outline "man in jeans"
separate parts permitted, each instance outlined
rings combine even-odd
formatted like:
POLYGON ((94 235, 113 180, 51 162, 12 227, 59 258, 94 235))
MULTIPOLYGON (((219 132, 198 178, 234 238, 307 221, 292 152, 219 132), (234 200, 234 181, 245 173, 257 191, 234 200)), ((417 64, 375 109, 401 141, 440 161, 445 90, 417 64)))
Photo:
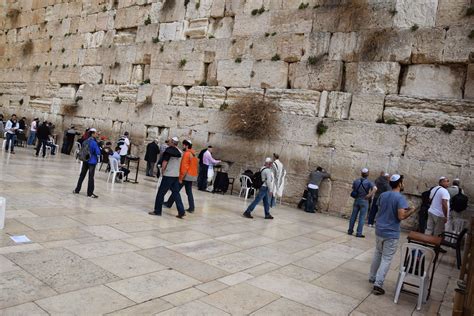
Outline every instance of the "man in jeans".
POLYGON ((5 126, 6 136, 6 142, 5 149, 6 153, 10 147, 11 154, 15 154, 14 147, 16 140, 16 134, 18 130, 19 132, 19 124, 17 120, 17 117, 14 113, 11 117, 11 119, 7 121, 5 126))
POLYGON ((31 124, 30 129, 30 133, 27 141, 27 145, 32 145, 34 144, 36 139, 37 125, 39 121, 39 119, 35 117, 31 124))
POLYGON ((324 179, 330 178, 330 174, 325 171, 325 170, 318 166, 316 170, 312 172, 309 177, 308 192, 307 198, 305 206, 305 212, 311 213, 315 213, 316 207, 317 207, 319 187, 321 183, 324 179))
POLYGON ((90 157, 88 161, 83 161, 80 176, 78 180, 76 188, 73 191, 74 194, 79 194, 84 180, 87 173, 88 173, 88 179, 87 196, 91 198, 98 198, 98 196, 94 194, 94 187, 95 189, 94 180, 95 171, 98 160, 101 153, 98 145, 96 140, 97 132, 95 128, 88 129, 89 138, 83 142, 83 146, 85 146, 85 142, 88 142, 89 147, 89 151, 90 157))
POLYGON ((163 154, 162 159, 162 181, 158 190, 155 201, 154 211, 148 213, 151 215, 162 216, 162 208, 165 196, 169 189, 172 191, 172 197, 176 203, 178 214, 176 217, 181 219, 185 216, 185 212, 181 197, 179 193, 181 187, 179 182, 180 164, 182 156, 182 152, 177 147, 179 140, 177 137, 173 137, 170 141, 168 147, 163 154))
POLYGON ((429 235, 437 236, 443 232, 447 221, 449 217, 449 207, 450 195, 447 189, 449 186, 449 179, 443 176, 439 178, 439 185, 431 189, 430 194, 431 205, 428 211, 428 218, 427 227, 425 233, 429 235))
POLYGON ((378 211, 378 204, 377 202, 379 197, 383 192, 390 191, 391 189, 389 185, 389 183, 390 175, 382 170, 379 177, 375 180, 375 185, 377 188, 377 192, 375 193, 369 213, 368 220, 368 226, 373 228, 374 224, 375 218, 378 211))
POLYGON ((349 235, 352 235, 355 223, 358 216, 358 223, 356 237, 365 238, 365 237, 362 233, 366 215, 369 205, 369 201, 375 193, 377 189, 373 183, 368 180, 369 171, 366 167, 361 170, 361 178, 354 181, 352 186, 352 190, 355 194, 354 199, 353 210, 351 215, 349 227, 348 232, 349 235))
POLYGON ((244 217, 249 218, 253 218, 251 213, 255 208, 261 200, 263 200, 265 216, 265 219, 273 219, 273 217, 270 213, 270 204, 271 198, 273 194, 273 173, 271 169, 272 165, 272 158, 266 158, 264 166, 260 169, 261 175, 262 185, 254 201, 249 205, 247 209, 243 214, 244 217))
POLYGON ((403 182, 403 176, 395 174, 390 177, 389 185, 393 190, 382 193, 378 200, 379 210, 376 217, 376 247, 370 270, 369 278, 369 282, 374 283, 373 292, 376 295, 383 295, 385 292, 383 285, 385 277, 389 270, 392 259, 397 250, 400 236, 400 222, 407 218, 415 212, 415 208, 409 208, 407 200, 401 193, 404 189, 403 182))

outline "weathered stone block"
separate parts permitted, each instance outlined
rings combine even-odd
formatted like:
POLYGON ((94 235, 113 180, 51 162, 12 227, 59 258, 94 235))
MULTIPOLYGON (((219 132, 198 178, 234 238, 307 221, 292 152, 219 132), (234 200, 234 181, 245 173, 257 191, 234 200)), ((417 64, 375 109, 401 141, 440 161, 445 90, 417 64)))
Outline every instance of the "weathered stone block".
POLYGON ((416 24, 423 27, 431 27, 435 25, 436 13, 438 4, 438 0, 420 0, 416 1, 408 0, 397 0, 395 8, 396 12, 394 19, 394 26, 402 28, 409 28, 416 24))
POLYGON ((276 54, 280 55, 281 60, 288 62, 294 62, 298 61, 302 58, 304 45, 305 45, 305 39, 304 35, 285 34, 281 35, 276 35, 263 38, 253 38, 249 47, 252 47, 249 52, 255 60, 270 60, 276 54))
POLYGON ((228 105, 232 105, 243 98, 249 97, 256 98, 262 98, 263 100, 264 95, 264 91, 263 89, 251 88, 230 88, 227 92, 226 102, 228 105))
POLYGON ((209 34, 212 34, 215 38, 219 39, 224 38, 230 38, 232 35, 233 27, 234 23, 234 19, 230 17, 223 17, 225 18, 215 20, 211 20, 211 22, 209 26, 209 34))
POLYGON ((184 32, 187 26, 187 21, 180 21, 182 22, 162 23, 160 25, 159 36, 159 40, 162 41, 173 41, 184 40, 185 36, 184 32))
POLYGON ((189 89, 187 95, 186 102, 187 106, 198 107, 203 107, 203 93, 204 95, 203 88, 205 87, 199 86, 194 86, 189 89))
POLYGON ((254 63, 252 76, 250 84, 252 87, 269 88, 286 88, 288 81, 288 64, 283 61, 263 61, 254 63))
MULTIPOLYGON (((463 66, 426 65, 410 65, 408 69, 402 83, 400 91, 401 94, 425 97, 438 98, 462 98, 462 90, 463 80, 467 69, 463 66)), ((391 91, 391 93, 397 93, 392 91, 391 91)))
POLYGON ((327 105, 327 117, 338 119, 349 119, 349 111, 350 111, 352 95, 350 93, 331 91, 328 96, 327 105))
POLYGON ((162 107, 166 107, 170 101, 172 91, 172 87, 167 85, 154 85, 153 93, 152 98, 153 104, 162 107))
POLYGON ((320 96, 320 92, 316 91, 308 90, 277 89, 276 89, 268 89, 265 95, 265 98, 276 103, 280 108, 282 112, 295 115, 311 116, 313 117, 317 116, 320 96))
POLYGON ((172 89, 171 94, 170 105, 179 106, 186 106, 187 90, 182 86, 177 86, 172 89))
POLYGON ((102 78, 102 66, 83 66, 80 73, 80 81, 83 83, 98 83, 102 78))
POLYGON ((209 20, 206 18, 200 18, 202 19, 198 19, 190 20, 184 33, 185 36, 191 38, 202 38, 206 37, 208 29, 209 24, 209 20))
POLYGON ((474 99, 474 64, 469 64, 467 69, 467 73, 465 87, 464 91, 465 93, 464 97, 467 99, 474 99))
POLYGON ((224 102, 225 104, 227 91, 225 87, 204 87, 203 92, 203 106, 206 108, 212 108, 219 109, 224 102))
POLYGON ((442 61, 443 50, 445 43, 446 31, 443 29, 420 29, 413 33, 412 62, 415 63, 425 64, 426 63, 438 63, 442 61))
POLYGON ((217 81, 220 86, 231 87, 248 87, 250 84, 250 78, 253 67, 253 61, 249 60, 244 60, 243 59, 241 63, 237 63, 233 60, 219 60, 217 66, 217 81))
POLYGON ((153 86, 150 84, 143 84, 138 87, 137 99, 135 100, 139 103, 144 103, 147 101, 147 97, 151 102, 151 98, 153 94, 153 86))
POLYGON ((320 99, 319 109, 318 114, 317 116, 321 118, 325 117, 327 112, 327 103, 329 92, 327 91, 322 91, 320 99))
POLYGON ((352 101, 350 109, 350 118, 359 121, 375 122, 383 117, 384 109, 384 102, 385 96, 382 94, 358 94, 352 94, 352 101))
POLYGON ((64 99, 74 100, 76 93, 76 89, 73 87, 69 87, 65 86, 67 87, 61 87, 58 91, 56 95, 57 98, 64 99))
POLYGON ((400 64, 393 62, 360 62, 358 63, 350 63, 346 64, 346 89, 348 92, 359 93, 381 93, 385 94, 398 92, 398 80, 400 69, 400 64))
MULTIPOLYGON (((212 0, 195 0, 197 1, 192 1, 188 4, 186 12, 186 19, 190 19, 209 18, 211 15, 211 8, 213 4, 213 2, 217 2, 212 0), (199 3, 199 5, 198 6, 195 4, 199 3)), ((218 2, 224 2, 222 1, 216 1, 218 2)), ((224 5, 223 3, 222 6, 224 5)))
POLYGON ((186 10, 184 5, 184 1, 166 1, 168 2, 163 2, 160 13, 159 21, 162 22, 169 22, 180 21, 184 20, 186 10))
POLYGON ((270 28, 273 32, 282 33, 286 33, 307 34, 311 32, 313 23, 312 18, 312 14, 311 10, 300 10, 296 11, 282 10, 272 11, 271 12, 270 28))
POLYGON ((256 35, 262 35, 268 32, 273 32, 272 28, 270 25, 270 20, 271 16, 269 12, 265 12, 262 14, 257 16, 247 15, 238 15, 235 17, 234 24, 233 36, 238 37, 242 37, 256 35))
POLYGON ((136 36, 135 40, 137 43, 142 42, 151 42, 154 38, 158 37, 159 29, 159 24, 151 24, 147 25, 141 25, 138 27, 136 36))
POLYGON ((325 58, 321 58, 316 64, 310 64, 306 61, 302 61, 290 64, 289 71, 289 76, 290 86, 294 89, 327 90, 340 90, 341 86, 343 66, 342 61, 329 61, 325 58))
POLYGON ((469 55, 474 53, 474 47, 473 40, 469 37, 472 30, 463 26, 457 27, 451 27, 446 31, 446 35, 445 44, 443 52, 443 62, 449 63, 454 62, 465 63, 469 61, 469 55))

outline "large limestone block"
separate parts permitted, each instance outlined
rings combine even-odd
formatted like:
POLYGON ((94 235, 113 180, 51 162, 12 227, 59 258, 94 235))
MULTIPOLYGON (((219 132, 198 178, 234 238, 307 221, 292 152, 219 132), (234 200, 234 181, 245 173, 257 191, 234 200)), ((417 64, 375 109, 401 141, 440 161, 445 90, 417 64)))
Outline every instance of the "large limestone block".
POLYGON ((469 64, 468 66, 466 79, 465 88, 465 93, 464 97, 467 99, 471 99, 474 100, 474 64, 469 64))
POLYGON ((194 1, 190 1, 187 7, 186 14, 186 19, 190 19, 209 18, 211 15, 211 11, 213 3, 214 2, 222 2, 222 12, 223 14, 224 5, 224 1, 202 0, 192 0, 194 1), (196 4, 199 3, 199 5, 196 4))
POLYGON ((177 87, 172 88, 171 94, 170 105, 179 106, 186 106, 187 91, 185 87, 181 86, 177 86, 177 87))
MULTIPOLYGON (((402 83, 400 94, 437 98, 462 98, 462 87, 466 72, 466 68, 462 66, 427 65, 426 65, 410 65, 402 83)), ((396 91, 392 91, 389 93, 396 93, 396 91)))
POLYGON ((184 20, 186 11, 185 5, 185 1, 177 1, 167 0, 169 1, 164 1, 160 11, 161 15, 160 14, 159 21, 162 22, 171 22, 180 21, 184 20))
POLYGON ((167 107, 170 100, 172 91, 172 87, 167 85, 154 85, 152 100, 154 105, 162 107, 167 107))
POLYGON ((470 132, 454 130, 451 134, 447 134, 438 129, 419 127, 409 127, 408 134, 406 142, 407 144, 405 155, 408 159, 416 159, 442 163, 461 164, 468 164, 472 157, 474 142, 474 133, 470 132))
POLYGON ((413 35, 412 54, 411 58, 413 63, 419 64, 434 63, 441 63, 443 56, 443 50, 445 45, 446 37, 446 30, 439 28, 431 28, 427 29, 420 29, 412 33, 413 35))
POLYGON ((310 57, 319 57, 328 54, 329 50, 331 37, 331 33, 327 32, 312 32, 308 34, 305 34, 304 39, 305 37, 304 44, 304 54, 303 59, 306 60, 310 57))
POLYGON ((270 22, 271 16, 268 11, 260 15, 255 16, 249 15, 236 15, 234 22, 233 37, 242 37, 249 36, 262 35, 268 32, 273 32, 270 22))
POLYGON ((160 24, 159 35, 159 40, 162 41, 173 41, 184 40, 185 38, 185 30, 187 26, 187 21, 179 21, 181 22, 162 23, 160 24))
POLYGON ((276 103, 279 107, 282 112, 295 115, 310 116, 314 117, 317 116, 320 96, 320 92, 316 91, 308 90, 277 89, 276 89, 268 89, 265 95, 265 98, 276 103))
POLYGON ((208 30, 209 23, 209 19, 207 18, 202 18, 198 19, 190 20, 184 33, 185 36, 189 38, 202 38, 206 37, 208 30))
POLYGON ((219 60, 217 66, 217 79, 219 86, 232 87, 248 87, 250 84, 251 74, 253 67, 253 61, 249 60, 242 60, 241 63, 237 63, 233 60, 219 60))
POLYGON ((473 3, 469 0, 438 0, 438 7, 436 21, 436 26, 445 26, 462 25, 468 23, 470 17, 466 17, 466 9, 473 3))
POLYGON ((213 34, 211 35, 218 39, 225 38, 230 38, 232 35, 234 23, 234 19, 230 17, 225 17, 221 19, 211 20, 209 27, 209 34, 213 34))
POLYGON ((151 98, 153 94, 153 85, 149 84, 143 84, 138 87, 137 99, 136 99, 138 103, 144 103, 148 100, 152 101, 151 100, 151 98))
POLYGON ((142 42, 152 42, 152 40, 158 36, 159 32, 159 24, 151 24, 147 25, 141 25, 138 27, 136 36, 135 40, 137 43, 142 42))
POLYGON ((225 7, 225 1, 213 1, 212 4, 210 12, 210 16, 214 18, 224 17, 225 7))
POLYGON ((391 95, 386 97, 384 116, 385 120, 390 119, 394 119, 397 123, 421 126, 440 127, 444 124, 450 123, 459 129, 471 130, 474 126, 474 102, 454 99, 430 99, 426 98, 391 95))
MULTIPOLYGON (((450 27, 446 32, 446 37, 445 44, 443 52, 443 61, 447 63, 456 62, 461 63, 465 63, 469 61, 469 55, 474 52, 474 40, 469 37, 473 28, 462 26, 458 27, 450 27)), ((474 25, 472 21, 470 25, 474 25)), ((470 17, 473 21, 474 18, 470 17)))
POLYGON ((398 80, 400 69, 400 64, 393 62, 360 62, 358 63, 350 63, 346 64, 346 89, 348 92, 359 93, 381 93, 385 94, 398 92, 398 80))
POLYGON ((358 121, 375 122, 383 117, 384 109, 384 102, 385 96, 382 94, 362 94, 358 93, 352 95, 352 101, 350 109, 350 118, 358 121))
POLYGON ((225 103, 227 91, 225 87, 219 87, 215 86, 217 87, 204 87, 203 92, 203 106, 206 108, 211 108, 218 109, 225 103))
POLYGON ((90 33, 86 33, 85 32, 84 37, 86 44, 86 48, 97 48, 101 46, 105 37, 105 33, 104 31, 100 31, 98 32, 90 33))
POLYGON ((264 61, 258 62, 258 61, 254 63, 253 72, 253 76, 251 79, 250 85, 253 87, 266 88, 286 88, 288 81, 288 64, 283 61, 264 61))
POLYGON ((263 100, 264 95, 264 91, 263 89, 251 88, 230 88, 227 92, 226 102, 229 106, 234 104, 243 98, 251 97, 252 98, 262 98, 263 100))
POLYGON ((336 121, 332 123, 325 120, 325 124, 328 125, 328 131, 319 137, 319 145, 336 148, 336 150, 346 150, 350 148, 353 151, 366 153, 375 152, 388 155, 399 156, 403 153, 405 143, 406 131, 406 126, 370 123, 344 120, 340 121, 336 121))
POLYGON ((343 67, 342 61, 330 61, 325 58, 321 58, 316 64, 312 65, 305 61, 290 64, 289 69, 289 79, 291 88, 296 89, 325 90, 340 90, 341 86, 343 67))
POLYGON ((70 87, 66 86, 65 87, 61 87, 58 91, 56 95, 57 98, 64 99, 74 100, 76 94, 76 90, 74 87, 70 87))
POLYGON ((305 39, 304 35, 285 34, 281 35, 277 35, 260 38, 262 37, 253 38, 250 53, 255 60, 270 60, 276 54, 280 55, 281 60, 288 62, 295 62, 301 59, 304 51, 305 39))
POLYGON ((331 197, 329 205, 329 212, 333 214, 337 214, 346 218, 350 217, 352 210, 352 205, 354 200, 350 196, 352 188, 352 184, 347 182, 337 181, 333 181, 331 187, 331 197))
POLYGON ((312 14, 311 10, 300 10, 296 11, 282 10, 275 11, 270 11, 271 13, 270 27, 273 32, 281 33, 306 34, 310 33, 312 30, 312 14))
POLYGON ((431 27, 435 26, 436 15, 438 3, 438 0, 397 0, 395 8, 396 12, 394 19, 394 26, 401 28, 409 28, 416 24, 422 27, 431 27))
POLYGON ((204 92, 203 91, 204 87, 202 86, 192 86, 188 91, 187 95, 186 104, 187 106, 196 107, 203 107, 203 96, 204 92))
POLYGON ((319 118, 309 116, 305 116, 295 115, 287 113, 280 113, 279 118, 280 118, 279 127, 279 133, 276 138, 277 141, 284 141, 301 144, 311 145, 315 145, 318 141, 316 131, 316 126, 320 120, 319 118))
POLYGON ((352 95, 351 93, 339 92, 335 91, 331 91, 328 96, 327 105, 327 117, 331 118, 340 119, 349 119, 349 113, 351 105, 352 95))

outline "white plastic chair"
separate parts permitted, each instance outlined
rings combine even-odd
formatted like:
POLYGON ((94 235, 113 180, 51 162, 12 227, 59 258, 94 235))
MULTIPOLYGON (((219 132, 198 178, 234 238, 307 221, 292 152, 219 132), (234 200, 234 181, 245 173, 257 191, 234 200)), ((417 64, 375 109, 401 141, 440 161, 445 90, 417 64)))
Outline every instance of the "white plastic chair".
POLYGON ((239 194, 239 198, 241 196, 244 191, 245 193, 245 199, 249 198, 248 197, 248 195, 251 190, 255 191, 255 189, 251 186, 252 185, 252 181, 250 177, 242 174, 240 177, 241 187, 239 194), (249 187, 248 184, 250 184, 250 185, 249 187))
POLYGON ((115 158, 111 157, 109 157, 109 161, 110 169, 107 180, 107 182, 109 181, 111 174, 112 176, 112 183, 115 183, 115 180, 118 173, 122 174, 122 179, 124 175, 124 172, 119 170, 119 166, 118 162, 115 158))
POLYGON ((402 246, 400 270, 395 293, 394 303, 397 303, 404 283, 417 287, 418 287, 418 293, 417 310, 421 310, 421 305, 426 302, 428 292, 429 278, 429 273, 431 265, 435 256, 434 250, 414 243, 404 243, 402 246))

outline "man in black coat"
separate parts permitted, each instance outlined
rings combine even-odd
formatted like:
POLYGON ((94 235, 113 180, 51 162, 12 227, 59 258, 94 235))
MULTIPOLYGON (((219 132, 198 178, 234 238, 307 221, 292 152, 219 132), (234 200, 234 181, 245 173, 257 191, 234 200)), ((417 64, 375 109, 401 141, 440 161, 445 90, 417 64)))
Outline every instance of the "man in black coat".
POLYGON ((146 176, 153 177, 154 175, 154 166, 156 163, 158 159, 158 155, 160 154, 160 150, 158 145, 158 141, 159 140, 155 139, 147 145, 145 156, 145 161, 147 161, 146 174, 146 176))
POLYGON ((45 157, 46 151, 46 147, 48 140, 49 142, 49 137, 51 134, 51 130, 46 121, 45 121, 38 127, 37 132, 37 134, 38 142, 36 150, 36 156, 38 156, 40 151, 41 147, 43 147, 42 152, 42 156, 45 157))

